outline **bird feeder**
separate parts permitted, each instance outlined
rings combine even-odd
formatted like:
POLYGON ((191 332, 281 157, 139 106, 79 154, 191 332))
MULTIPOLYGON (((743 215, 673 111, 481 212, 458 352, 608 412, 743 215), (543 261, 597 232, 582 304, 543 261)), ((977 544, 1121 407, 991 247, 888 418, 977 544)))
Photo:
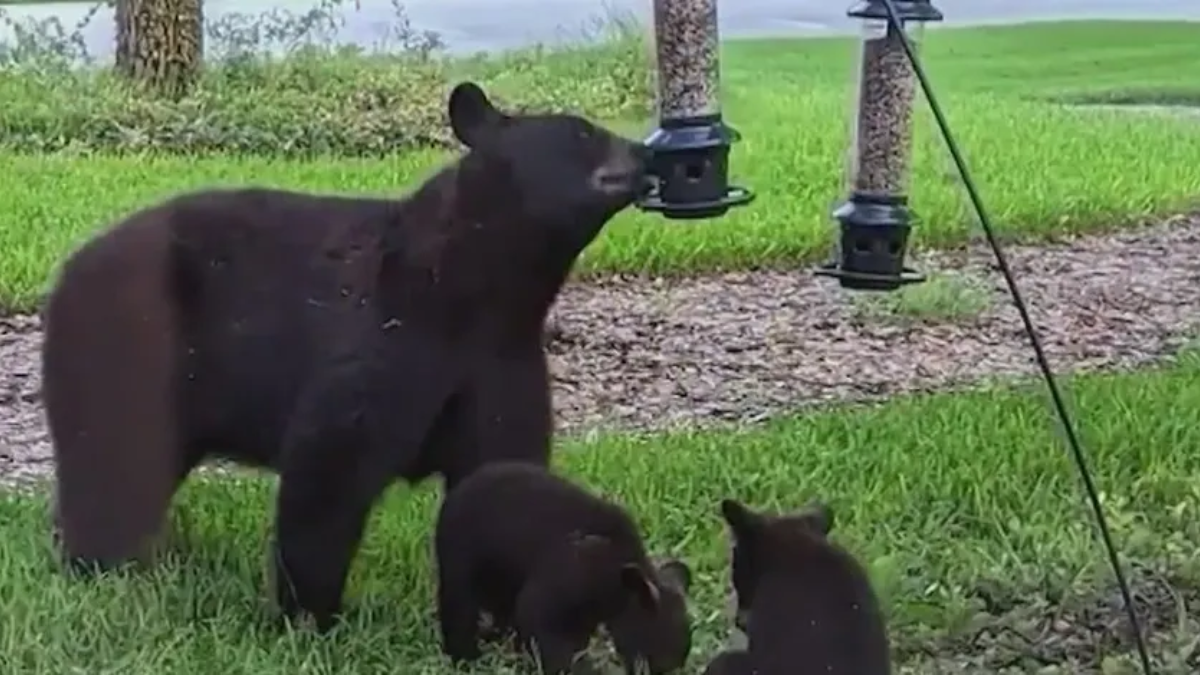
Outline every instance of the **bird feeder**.
POLYGON ((754 197, 748 189, 731 186, 728 181, 728 165, 731 146, 740 135, 723 121, 719 101, 719 37, 717 19, 717 0, 653 0, 658 94, 658 127, 643 143, 652 153, 651 168, 655 186, 637 205, 644 210, 658 212, 671 219, 700 219, 720 216, 733 207, 749 203, 754 197))
POLYGON ((924 280, 924 276, 904 264, 913 216, 907 205, 911 170, 914 100, 917 84, 914 70, 905 52, 903 38, 906 34, 915 49, 926 22, 943 20, 943 14, 928 0, 892 0, 901 26, 891 25, 885 0, 863 0, 850 9, 847 15, 862 22, 860 53, 858 62, 856 104, 851 126, 851 148, 847 174, 848 199, 832 213, 841 225, 834 260, 817 270, 817 274, 837 278, 842 287, 855 290, 887 291, 924 280))

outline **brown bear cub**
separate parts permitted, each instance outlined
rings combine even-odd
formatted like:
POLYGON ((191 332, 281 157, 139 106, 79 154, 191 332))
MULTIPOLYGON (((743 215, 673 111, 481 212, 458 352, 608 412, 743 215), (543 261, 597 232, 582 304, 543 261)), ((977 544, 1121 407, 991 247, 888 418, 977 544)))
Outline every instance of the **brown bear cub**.
POLYGON ((833 513, 827 505, 816 503, 795 514, 780 515, 753 511, 738 501, 727 498, 720 506, 732 537, 732 578, 737 600, 738 625, 748 634, 748 650, 722 652, 708 665, 704 675, 825 675, 832 672, 850 675, 886 675, 890 673, 889 643, 881 611, 865 570, 849 553, 826 538, 833 527, 833 513))
POLYGON ((467 151, 404 198, 357 198, 258 188, 201 191, 174 197, 135 213, 86 243, 66 261, 44 309, 45 335, 42 356, 45 401, 56 461, 56 535, 65 557, 75 570, 107 569, 147 557, 180 482, 202 461, 215 456, 272 469, 280 475, 273 543, 275 594, 286 617, 311 613, 321 631, 329 628, 340 609, 345 577, 375 499, 396 478, 414 482, 439 474, 448 489, 481 464, 498 458, 547 463, 553 422, 542 332, 545 317, 576 258, 614 215, 629 205, 646 189, 646 149, 572 114, 508 115, 495 108, 478 85, 462 82, 448 96, 448 121, 467 151))
POLYGON ((438 612, 444 653, 459 662, 480 658, 480 621, 485 611, 499 631, 514 629, 520 643, 537 657, 544 673, 566 672, 601 624, 607 629, 628 674, 642 667, 657 675, 682 668, 691 649, 691 629, 686 600, 691 574, 685 563, 673 559, 655 565, 648 558, 635 523, 625 510, 536 465, 514 462, 497 462, 481 467, 445 497, 437 520, 435 542, 438 576, 438 612))

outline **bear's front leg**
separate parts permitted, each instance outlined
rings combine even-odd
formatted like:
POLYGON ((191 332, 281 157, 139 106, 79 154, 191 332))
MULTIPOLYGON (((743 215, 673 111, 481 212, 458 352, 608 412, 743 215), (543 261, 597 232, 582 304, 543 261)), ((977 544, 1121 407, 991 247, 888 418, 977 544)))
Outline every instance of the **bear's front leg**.
POLYGON ((474 579, 475 575, 465 551, 455 550, 454 546, 440 539, 436 540, 437 566, 437 614, 441 636, 443 652, 455 662, 467 662, 479 659, 482 655, 479 644, 480 634, 480 609, 474 579))
POLYGON ((524 649, 537 659, 540 672, 550 675, 559 675, 570 672, 587 647, 591 637, 598 626, 588 618, 576 611, 571 600, 571 594, 557 582, 561 580, 536 575, 525 584, 517 598, 514 620, 518 638, 524 649))
POLYGON ((331 629, 340 610, 345 580, 372 504, 391 479, 390 467, 385 452, 369 447, 360 433, 349 434, 326 428, 306 443, 293 445, 281 471, 275 527, 274 578, 276 599, 284 616, 293 621, 302 611, 311 614, 320 633, 331 629))
POLYGON ((754 675, 752 658, 747 651, 735 650, 727 650, 719 653, 711 660, 703 672, 703 675, 754 675))
POLYGON ((404 361, 353 363, 334 370, 306 390, 288 428, 283 447, 275 529, 275 596, 284 615, 293 620, 301 611, 313 615, 319 632, 330 630, 340 609, 345 580, 372 506, 387 485, 419 454, 421 445, 455 388, 444 362, 416 349, 398 354, 404 361))
POLYGON ((538 344, 532 344, 526 351, 480 358, 465 385, 460 403, 463 423, 438 440, 435 451, 442 465, 445 493, 449 491, 482 464, 498 461, 520 461, 545 466, 549 464, 553 426, 550 384, 545 355, 538 344))

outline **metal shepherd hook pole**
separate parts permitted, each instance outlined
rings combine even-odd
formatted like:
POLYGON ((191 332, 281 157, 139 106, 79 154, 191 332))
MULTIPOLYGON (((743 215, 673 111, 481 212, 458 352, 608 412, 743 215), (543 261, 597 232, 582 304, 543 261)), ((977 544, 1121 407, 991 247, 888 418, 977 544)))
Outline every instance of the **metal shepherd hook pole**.
POLYGON ((719 37, 717 19, 717 0, 654 0, 654 23, 657 69, 659 127, 643 142, 653 153, 652 170, 658 186, 639 202, 643 210, 660 212, 670 219, 700 219, 721 216, 732 207, 748 204, 755 196, 747 189, 728 185, 728 164, 731 145, 739 138, 738 133, 723 122, 719 100, 719 37))

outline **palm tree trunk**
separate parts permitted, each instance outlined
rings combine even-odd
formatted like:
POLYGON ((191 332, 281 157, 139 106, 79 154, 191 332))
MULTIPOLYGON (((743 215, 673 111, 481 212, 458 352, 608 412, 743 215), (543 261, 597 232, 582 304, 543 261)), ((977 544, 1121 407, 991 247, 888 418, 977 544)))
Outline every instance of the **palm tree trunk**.
POLYGON ((203 43, 203 15, 202 0, 116 0, 116 67, 118 72, 134 81, 141 83, 166 96, 177 97, 184 95, 194 83, 202 65, 203 43))

